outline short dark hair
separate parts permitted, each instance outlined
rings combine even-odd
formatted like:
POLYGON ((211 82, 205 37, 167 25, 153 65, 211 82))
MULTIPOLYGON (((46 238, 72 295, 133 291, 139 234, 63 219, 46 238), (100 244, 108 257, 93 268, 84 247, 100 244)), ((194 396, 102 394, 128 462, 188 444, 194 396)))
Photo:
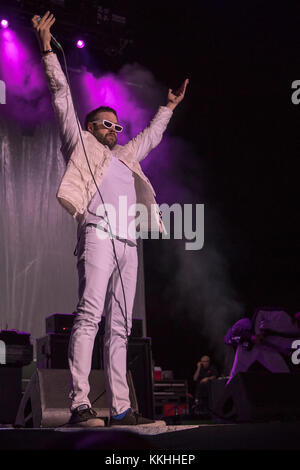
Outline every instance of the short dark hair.
POLYGON ((114 113, 118 120, 117 112, 112 108, 107 106, 101 106, 97 108, 88 113, 85 118, 85 129, 88 129, 88 123, 96 119, 99 112, 110 112, 114 113))

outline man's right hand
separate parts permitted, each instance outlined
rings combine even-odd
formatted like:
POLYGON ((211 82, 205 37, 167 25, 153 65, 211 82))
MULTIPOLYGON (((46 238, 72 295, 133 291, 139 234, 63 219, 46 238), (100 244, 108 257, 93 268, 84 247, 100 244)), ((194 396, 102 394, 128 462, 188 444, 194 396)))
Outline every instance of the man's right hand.
POLYGON ((32 19, 32 24, 34 29, 36 33, 42 50, 47 50, 51 49, 51 44, 50 46, 51 38, 50 27, 55 23, 55 18, 48 10, 40 20, 40 15, 34 15, 32 19))

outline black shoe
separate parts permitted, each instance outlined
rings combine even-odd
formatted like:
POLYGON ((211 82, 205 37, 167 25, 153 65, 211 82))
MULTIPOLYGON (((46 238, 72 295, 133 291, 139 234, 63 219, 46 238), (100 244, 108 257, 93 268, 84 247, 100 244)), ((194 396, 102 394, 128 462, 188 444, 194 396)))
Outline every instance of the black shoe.
POLYGON ((130 409, 125 415, 122 419, 116 419, 112 416, 110 420, 110 426, 142 426, 140 425, 149 426, 164 426, 166 425, 165 421, 156 421, 146 418, 135 412, 134 412, 130 409))
POLYGON ((68 426, 73 427, 102 427, 106 425, 103 419, 97 417, 97 413, 91 408, 87 405, 81 405, 74 410, 68 423, 68 426))

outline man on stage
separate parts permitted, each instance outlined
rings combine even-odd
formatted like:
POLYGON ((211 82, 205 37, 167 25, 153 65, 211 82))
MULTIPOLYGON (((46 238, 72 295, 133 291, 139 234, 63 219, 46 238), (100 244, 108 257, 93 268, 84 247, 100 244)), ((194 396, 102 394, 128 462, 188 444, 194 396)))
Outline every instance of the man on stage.
POLYGON ((59 126, 62 144, 61 150, 68 164, 57 193, 58 200, 63 206, 78 222, 77 264, 79 280, 79 299, 69 345, 69 363, 71 375, 70 409, 72 413, 69 424, 74 426, 95 427, 104 425, 104 421, 97 417, 88 398, 93 345, 102 313, 105 309, 106 325, 104 345, 104 359, 106 390, 111 413, 110 424, 114 426, 123 425, 156 425, 157 422, 144 418, 131 410, 126 375, 127 340, 130 333, 137 275, 137 250, 135 233, 127 232, 130 216, 111 227, 112 236, 107 236, 110 232, 106 210, 101 211, 102 199, 116 209, 117 219, 120 197, 127 197, 127 207, 141 203, 147 208, 150 222, 149 231, 161 230, 161 223, 153 189, 148 179, 144 174, 139 163, 160 141, 175 108, 183 100, 188 82, 187 78, 177 95, 169 90, 166 106, 161 106, 148 127, 124 146, 117 145, 117 133, 122 131, 116 111, 109 107, 101 106, 86 116, 86 131, 79 129, 68 84, 56 55, 52 50, 50 29, 56 19, 48 11, 41 19, 37 14, 31 19, 40 43, 43 65, 52 97, 52 102, 59 126))

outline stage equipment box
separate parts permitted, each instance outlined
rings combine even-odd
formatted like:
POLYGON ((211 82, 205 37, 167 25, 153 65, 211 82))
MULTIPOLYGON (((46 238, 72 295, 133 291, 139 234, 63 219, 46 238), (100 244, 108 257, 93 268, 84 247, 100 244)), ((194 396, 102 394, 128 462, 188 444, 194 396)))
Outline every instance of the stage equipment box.
POLYGON ((0 364, 5 365, 16 366, 22 366, 27 365, 31 363, 33 359, 33 346, 30 342, 30 333, 21 332, 14 330, 0 330, 0 364))
POLYGON ((15 420, 17 412, 22 396, 22 367, 17 367, 1 365, 0 368, 0 424, 13 424, 15 420))
POLYGON ((177 380, 167 381, 161 380, 163 381, 154 381, 154 393, 155 413, 156 419, 165 416, 170 416, 180 414, 188 414, 189 410, 188 399, 188 388, 187 381, 183 380, 177 380))
MULTIPOLYGON (((46 333, 49 334, 57 333, 58 334, 63 334, 70 335, 72 327, 74 322, 75 316, 74 314, 55 313, 50 316, 46 318, 46 333)), ((133 318, 132 321, 131 337, 143 337, 143 320, 138 318, 133 318)), ((99 330, 100 334, 104 334, 105 328, 105 316, 103 316, 99 324, 99 330)))
MULTIPOLYGON (((69 369, 68 360, 68 350, 70 334, 61 334, 51 333, 41 338, 38 338, 36 342, 37 362, 37 369, 69 369)), ((100 350, 99 332, 98 333, 94 345, 92 360, 92 369, 101 369, 102 361, 102 354, 100 350)))
POLYGON ((22 366, 30 364, 33 359, 33 347, 30 341, 30 334, 13 330, 1 330, 0 333, 0 424, 10 424, 14 423, 21 398, 22 398, 22 366))

